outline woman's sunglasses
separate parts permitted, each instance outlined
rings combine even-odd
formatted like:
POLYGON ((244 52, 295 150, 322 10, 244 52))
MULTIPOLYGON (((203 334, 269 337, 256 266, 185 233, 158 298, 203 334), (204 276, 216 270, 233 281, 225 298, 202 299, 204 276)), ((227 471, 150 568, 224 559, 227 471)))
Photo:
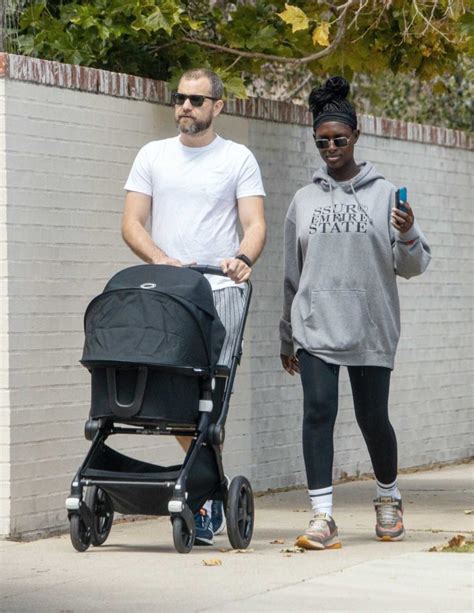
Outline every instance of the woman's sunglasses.
POLYGON ((317 148, 321 150, 329 149, 331 141, 335 147, 342 148, 348 146, 348 145, 352 136, 348 137, 343 136, 330 139, 324 138, 318 138, 314 137, 315 143, 317 148))
POLYGON ((206 99, 216 101, 219 99, 213 97, 202 95, 193 94, 187 95, 182 93, 174 92, 171 95, 172 104, 182 106, 188 98, 193 107, 201 107, 206 99))

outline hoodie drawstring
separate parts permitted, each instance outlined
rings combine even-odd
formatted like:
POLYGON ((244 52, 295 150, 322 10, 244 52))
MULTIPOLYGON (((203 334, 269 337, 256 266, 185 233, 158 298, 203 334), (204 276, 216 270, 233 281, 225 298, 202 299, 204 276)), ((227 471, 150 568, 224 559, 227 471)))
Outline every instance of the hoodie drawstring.
POLYGON ((331 207, 334 217, 336 213, 335 211, 334 192, 333 187, 331 182, 329 182, 329 188, 331 200, 331 207))
POLYGON ((351 180, 350 185, 350 187, 355 199, 358 206, 362 213, 366 215, 368 219, 370 224, 373 225, 373 221, 369 214, 368 209, 360 202, 358 198, 352 182, 351 180))

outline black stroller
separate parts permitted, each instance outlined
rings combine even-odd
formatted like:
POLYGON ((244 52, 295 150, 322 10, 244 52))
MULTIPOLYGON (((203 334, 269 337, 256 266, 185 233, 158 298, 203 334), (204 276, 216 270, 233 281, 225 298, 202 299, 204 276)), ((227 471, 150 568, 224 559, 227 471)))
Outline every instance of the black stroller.
POLYGON ((114 511, 125 514, 170 515, 175 548, 180 554, 192 550, 195 537, 194 515, 208 499, 223 500, 228 534, 232 548, 247 549, 252 537, 254 520, 253 494, 249 481, 243 476, 234 477, 228 486, 222 464, 221 449, 225 434, 224 428, 235 375, 242 353, 242 339, 251 296, 251 284, 247 284, 245 304, 238 334, 235 340, 230 368, 216 366, 226 332, 215 311, 211 287, 204 274, 223 274, 219 268, 204 266, 181 268, 167 266, 139 265, 121 271, 110 280, 102 293, 89 304, 85 316, 85 345, 81 362, 91 373, 91 406, 89 418, 85 425, 85 437, 93 443, 72 482, 70 494, 66 501, 72 545, 79 551, 85 551, 90 545, 99 546, 106 541, 112 526, 114 511), (129 457, 106 445, 107 437, 117 434, 156 435, 185 435, 194 437, 182 465, 160 466, 129 457))

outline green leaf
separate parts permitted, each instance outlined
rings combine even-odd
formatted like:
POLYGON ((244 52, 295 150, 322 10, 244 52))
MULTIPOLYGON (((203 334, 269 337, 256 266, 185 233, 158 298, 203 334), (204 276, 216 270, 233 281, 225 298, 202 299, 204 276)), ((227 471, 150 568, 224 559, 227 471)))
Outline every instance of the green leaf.
POLYGON ((273 26, 266 26, 266 27, 256 32, 250 36, 247 36, 245 43, 245 47, 250 50, 262 50, 269 49, 273 51, 272 47, 273 47, 275 43, 275 39, 277 32, 273 26))
POLYGON ((226 97, 234 97, 242 99, 247 99, 248 97, 246 90, 245 85, 241 77, 236 76, 232 76, 227 78, 223 77, 224 88, 225 86, 226 97))
POLYGON ((46 0, 39 0, 41 1, 31 4, 26 7, 24 11, 21 15, 19 22, 20 28, 22 29, 28 26, 34 26, 38 24, 43 16, 43 13, 46 7, 46 0))

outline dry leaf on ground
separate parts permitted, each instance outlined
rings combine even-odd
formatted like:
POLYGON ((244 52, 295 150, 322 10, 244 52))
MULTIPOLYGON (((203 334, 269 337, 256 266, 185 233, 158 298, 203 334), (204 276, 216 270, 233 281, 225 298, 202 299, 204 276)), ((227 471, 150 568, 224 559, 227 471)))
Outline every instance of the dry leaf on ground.
POLYGON ((280 552, 283 553, 287 554, 296 553, 304 553, 307 551, 306 550, 300 547, 295 547, 297 546, 294 547, 281 549, 280 552))
POLYGON ((230 553, 242 553, 246 554, 255 552, 253 548, 248 548, 250 549, 238 549, 230 550, 230 553))
POLYGON ((462 535, 458 534, 450 539, 448 542, 448 546, 451 547, 460 547, 465 545, 465 537, 462 535))
POLYGON ((284 544, 284 540, 280 539, 278 539, 271 541, 270 544, 284 544))
POLYGON ((468 510, 464 510, 464 513, 468 515, 470 515, 474 514, 474 510, 470 509, 468 510))
POLYGON ((222 561, 218 558, 214 558, 212 559, 202 560, 203 565, 206 566, 220 566, 222 565, 222 561))

